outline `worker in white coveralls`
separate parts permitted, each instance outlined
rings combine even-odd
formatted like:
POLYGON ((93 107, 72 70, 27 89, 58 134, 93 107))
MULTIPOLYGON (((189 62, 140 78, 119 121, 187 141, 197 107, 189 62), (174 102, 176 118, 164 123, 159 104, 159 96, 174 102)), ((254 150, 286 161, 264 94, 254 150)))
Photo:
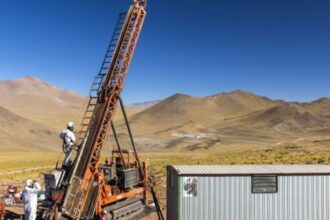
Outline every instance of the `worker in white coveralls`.
POLYGON ((22 194, 22 198, 24 205, 24 210, 25 220, 35 220, 36 218, 37 211, 38 193, 40 192, 41 188, 41 186, 37 182, 30 179, 28 180, 27 181, 27 185, 23 191, 22 194))
POLYGON ((65 157, 63 161, 63 166, 66 167, 70 166, 71 164, 71 153, 74 146, 76 142, 76 138, 73 132, 74 132, 74 124, 73 122, 69 122, 66 129, 64 129, 60 135, 60 136, 63 141, 63 151, 65 155, 65 157))

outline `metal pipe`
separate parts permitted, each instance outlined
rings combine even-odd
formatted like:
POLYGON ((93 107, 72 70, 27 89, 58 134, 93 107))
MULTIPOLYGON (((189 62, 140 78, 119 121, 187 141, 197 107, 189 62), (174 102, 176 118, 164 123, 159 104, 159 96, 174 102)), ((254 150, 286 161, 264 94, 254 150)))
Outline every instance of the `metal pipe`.
MULTIPOLYGON (((139 170, 142 176, 145 176, 144 171, 141 166, 139 158, 137 154, 137 152, 134 140, 132 133, 127 116, 124 104, 121 97, 119 97, 119 100, 120 104, 124 117, 124 118, 128 131, 131 141, 135 156, 139 166, 139 170)), ((154 188, 152 184, 149 184, 150 189, 153 199, 155 203, 158 217, 159 220, 163 220, 165 219, 162 212, 157 196, 154 190, 154 188)), ((148 181, 144 181, 144 184, 147 185, 148 183, 148 181)))
POLYGON ((132 133, 127 116, 126 112, 125 107, 124 105, 121 97, 119 97, 119 102, 121 107, 125 122, 126 126, 128 130, 129 135, 134 152, 134 154, 135 158, 138 163, 140 174, 141 172, 142 176, 144 176, 143 172, 139 158, 137 154, 137 152, 134 140, 132 133))
POLYGON ((119 141, 115 127, 113 121, 111 121, 111 125, 114 137, 119 151, 120 156, 123 162, 123 166, 125 170, 126 168, 125 161, 123 156, 121 147, 119 141))

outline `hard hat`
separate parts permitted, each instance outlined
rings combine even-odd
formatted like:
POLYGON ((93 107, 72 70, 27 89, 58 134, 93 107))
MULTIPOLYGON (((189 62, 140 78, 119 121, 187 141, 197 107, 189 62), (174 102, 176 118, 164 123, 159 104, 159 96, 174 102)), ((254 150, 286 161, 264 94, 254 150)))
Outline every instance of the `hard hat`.
POLYGON ((68 122, 67 127, 69 130, 73 131, 74 129, 74 123, 72 122, 68 122))
POLYGON ((26 184, 28 187, 32 187, 33 185, 33 180, 29 179, 28 179, 26 183, 26 184))

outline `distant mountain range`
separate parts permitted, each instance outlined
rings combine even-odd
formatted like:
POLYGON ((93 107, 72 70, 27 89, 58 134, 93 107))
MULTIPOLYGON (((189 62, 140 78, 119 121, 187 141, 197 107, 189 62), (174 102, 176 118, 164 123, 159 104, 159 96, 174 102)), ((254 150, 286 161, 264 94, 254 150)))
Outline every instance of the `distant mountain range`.
POLYGON ((66 121, 70 118, 77 119, 77 114, 86 102, 86 98, 80 95, 67 90, 63 90, 55 87, 35 77, 25 77, 17 80, 12 80, 0 81, 0 105, 17 114, 28 119, 45 124, 50 127, 57 128, 65 125, 66 121))
POLYGON ((137 108, 146 109, 153 106, 154 105, 158 104, 158 103, 162 101, 159 100, 157 101, 149 101, 137 103, 128 104, 126 107, 127 107, 131 108, 129 107, 137 108))
POLYGON ((240 148, 244 146, 263 146, 280 143, 284 141, 293 141, 299 139, 307 139, 313 137, 325 136, 330 137, 330 98, 322 98, 312 102, 306 103, 288 102, 280 100, 274 100, 256 95, 245 91, 238 90, 228 93, 223 93, 201 98, 194 97, 182 94, 176 94, 141 112, 132 116, 131 121, 133 128, 139 132, 139 136, 150 138, 140 144, 148 146, 148 140, 153 139, 157 144, 161 139, 167 144, 159 145, 160 148, 180 150, 195 150, 229 148, 233 146, 240 148))
MULTIPOLYGON (((225 93, 199 98, 183 94, 176 94, 164 100, 132 104, 127 106, 133 130, 136 135, 136 140, 141 150, 149 151, 168 150, 190 151, 203 150, 234 150, 243 147, 261 146, 276 144, 286 141, 291 141, 316 137, 328 137, 330 129, 330 99, 325 97, 315 101, 306 103, 288 102, 281 100, 274 100, 241 90, 237 90, 229 93, 225 93)), ((17 80, 0 81, 0 136, 0 149, 11 150, 37 150, 41 149, 50 150, 59 149, 58 131, 65 126, 67 121, 72 120, 79 124, 87 98, 73 92, 57 88, 39 79, 32 77, 25 77, 17 80)), ((116 119, 121 139, 128 144, 127 138, 121 117, 117 115, 116 119)))

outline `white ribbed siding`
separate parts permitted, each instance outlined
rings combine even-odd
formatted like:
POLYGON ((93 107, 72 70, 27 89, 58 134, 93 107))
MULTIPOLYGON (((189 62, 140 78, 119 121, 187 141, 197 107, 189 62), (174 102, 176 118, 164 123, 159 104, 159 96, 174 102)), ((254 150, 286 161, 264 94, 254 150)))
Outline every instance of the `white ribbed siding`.
POLYGON ((330 220, 330 175, 317 175, 313 176, 309 175, 297 175, 293 176, 278 176, 278 193, 270 194, 252 194, 251 189, 251 176, 198 176, 197 187, 197 197, 183 197, 183 176, 178 177, 179 196, 174 196, 171 198, 178 198, 179 202, 176 216, 184 220, 280 220, 330 220))

